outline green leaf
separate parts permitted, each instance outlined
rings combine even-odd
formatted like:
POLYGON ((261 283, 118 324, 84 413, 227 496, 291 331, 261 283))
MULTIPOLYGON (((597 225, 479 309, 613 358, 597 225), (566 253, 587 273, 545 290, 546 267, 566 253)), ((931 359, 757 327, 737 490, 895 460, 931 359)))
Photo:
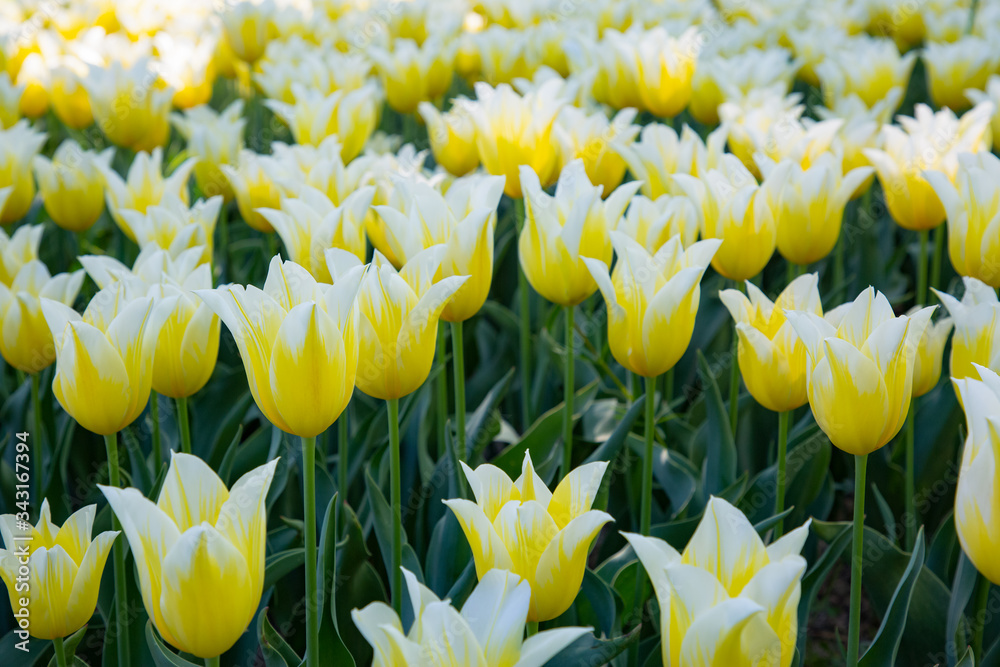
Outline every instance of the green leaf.
POLYGON ((304 562, 304 548, 299 547, 285 550, 267 557, 265 564, 265 572, 263 588, 262 590, 266 590, 278 582, 285 576, 296 570, 302 566, 304 562))
POLYGON ((274 629, 267 616, 268 607, 263 607, 258 615, 257 629, 258 639, 263 657, 267 667, 298 667, 301 659, 278 632, 274 629))
POLYGON ((581 589, 581 592, 587 599, 598 621, 598 629, 604 636, 610 636, 614 634, 617 615, 617 610, 614 591, 610 586, 593 572, 590 568, 585 568, 581 589))
POLYGON ((155 631, 151 621, 147 621, 145 631, 146 642, 152 655, 154 661, 157 667, 200 667, 200 666, 185 659, 175 653, 164 644, 155 631))
POLYGON ((707 454, 703 473, 704 491, 706 495, 717 495, 736 480, 737 470, 737 452, 732 432, 730 428, 728 412, 723 402, 721 393, 702 351, 698 349, 697 354, 698 364, 706 396, 707 418, 704 428, 707 428, 707 454))
POLYGON ((589 463, 601 461, 612 461, 617 455, 630 432, 635 422, 643 412, 645 402, 642 397, 634 401, 609 437, 591 453, 584 463, 589 463))
POLYGON ((322 620, 320 630, 320 652, 326 662, 347 667, 354 667, 355 663, 340 635, 336 614, 336 597, 337 583, 336 570, 338 523, 337 519, 339 494, 335 493, 328 504, 320 533, 317 568, 318 594, 317 602, 322 620), (326 591, 329 591, 329 614, 323 613, 327 606, 326 591))
MULTIPOLYGON (((84 625, 83 627, 68 637, 64 639, 64 651, 67 659, 72 661, 75 657, 75 653, 76 649, 82 640, 86 633, 88 626, 84 625)), ((50 661, 48 667, 56 667, 56 659, 54 655, 50 661)))
POLYGON ((26 652, 16 647, 23 641, 13 630, 6 634, 0 642, 0 665, 16 665, 20 667, 33 667, 46 664, 45 658, 49 653, 51 642, 32 638, 27 639, 26 645, 28 649, 26 652))
POLYGON ((885 534, 894 544, 898 544, 898 542, 895 517, 891 508, 886 500, 878 488, 877 484, 872 483, 870 488, 876 502, 885 530, 885 534))
MULTIPOLYGON (((843 525, 833 538, 827 537, 828 547, 802 579, 800 602, 798 612, 798 623, 800 628, 807 628, 810 609, 820 588, 826 579, 830 571, 852 540, 851 526, 843 525)), ((804 658, 807 648, 807 633, 799 631, 797 641, 797 653, 800 661, 804 658)))
POLYGON ((239 445, 242 441, 243 425, 240 423, 219 465, 218 472, 219 476, 227 486, 230 484, 233 465, 239 445))
POLYGON ((600 667, 607 664, 613 659, 628 649, 633 643, 637 642, 642 628, 638 626, 627 634, 604 640, 596 638, 593 634, 589 633, 578 639, 546 663, 546 667, 600 667))
POLYGON ((958 658, 957 653, 961 645, 965 645, 965 641, 958 638, 959 625, 963 621, 965 610, 973 595, 979 577, 975 567, 963 552, 961 552, 954 576, 948 608, 945 642, 945 649, 947 653, 948 665, 954 667, 958 658))
POLYGON ((500 423, 495 417, 495 411, 507 392, 510 383, 515 373, 515 368, 510 368, 504 375, 490 390, 479 405, 469 417, 465 425, 466 439, 466 455, 463 460, 469 461, 472 454, 479 452, 487 446, 500 430, 500 423))
MULTIPOLYGON (((392 509, 372 475, 370 467, 366 471, 366 477, 369 498, 372 508, 376 536, 383 559, 384 566, 390 583, 395 580, 391 573, 393 521, 392 509)), ((402 565, 416 575, 418 580, 422 583, 424 579, 422 569, 414 551, 408 541, 405 525, 401 531, 402 547, 402 565)), ((403 594, 402 592, 389 590, 392 596, 403 594)), ((404 604, 404 614, 406 613, 404 604)))
POLYGON ((795 508, 794 507, 789 507, 779 514, 774 515, 754 525, 754 528, 757 533, 762 536, 780 521, 784 519, 792 513, 795 508))
POLYGON ((916 537, 916 545, 901 579, 898 584, 889 605, 888 610, 872 643, 859 662, 859 667, 893 667, 896 663, 896 658, 905 627, 914 588, 923 567, 925 555, 925 549, 923 529, 921 528, 916 537))
POLYGON ((967 647, 962 659, 958 662, 957 667, 975 667, 976 664, 974 656, 971 648, 967 647))

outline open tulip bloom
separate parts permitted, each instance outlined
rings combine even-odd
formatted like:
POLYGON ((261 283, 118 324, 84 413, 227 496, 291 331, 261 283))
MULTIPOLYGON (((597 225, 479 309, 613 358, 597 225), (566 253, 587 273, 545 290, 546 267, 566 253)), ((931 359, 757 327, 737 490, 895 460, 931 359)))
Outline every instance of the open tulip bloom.
POLYGON ((681 554, 663 540, 632 533, 623 533, 651 579, 658 602, 663 666, 670 667, 704 665, 789 667, 795 654, 801 582, 807 563, 799 554, 808 536, 810 521, 768 546, 764 544, 751 523, 742 512, 722 499, 713 497, 685 550, 681 554))
POLYGON ((160 636, 170 645, 201 658, 215 658, 230 648, 253 620, 263 590, 266 534, 266 497, 278 463, 276 459, 245 474, 229 489, 206 463, 193 455, 174 453, 155 504, 135 488, 99 487, 119 520, 134 557, 144 607, 160 636))
POLYGON ((969 377, 978 379, 977 365, 1000 370, 1000 302, 995 291, 986 284, 975 278, 963 277, 965 292, 961 299, 937 290, 933 290, 949 313, 954 323, 954 328, 950 356, 950 377, 957 379, 969 377))
POLYGON ((540 667, 577 639, 587 633, 591 628, 567 627, 544 631, 525 639, 524 634, 532 592, 529 583, 512 572, 494 568, 485 574, 459 611, 447 600, 441 600, 404 567, 404 573, 414 620, 408 633, 404 633, 400 616, 384 603, 374 602, 362 609, 352 610, 352 620, 375 651, 373 667, 449 667, 456 664, 465 667, 540 667))
POLYGON ((604 525, 613 520, 606 512, 591 509, 608 465, 605 461, 586 464, 575 469, 562 479, 554 491, 550 491, 534 470, 530 456, 526 451, 520 477, 514 482, 496 466, 484 463, 473 470, 462 462, 462 466, 476 500, 454 499, 445 501, 460 523, 473 553, 477 574, 481 580, 494 568, 511 571, 525 580, 531 586, 531 601, 527 617, 532 622, 549 620, 557 617, 568 609, 579 592, 591 545, 604 525))
POLYGON ((866 466, 868 454, 882 447, 900 431, 910 407, 914 366, 919 343, 935 307, 924 308, 912 315, 894 316, 893 309, 884 295, 869 286, 852 304, 846 304, 822 317, 814 313, 790 311, 786 314, 807 350, 807 392, 811 409, 818 424, 834 445, 856 457, 852 586, 848 655, 857 657, 859 647, 860 595, 866 466))

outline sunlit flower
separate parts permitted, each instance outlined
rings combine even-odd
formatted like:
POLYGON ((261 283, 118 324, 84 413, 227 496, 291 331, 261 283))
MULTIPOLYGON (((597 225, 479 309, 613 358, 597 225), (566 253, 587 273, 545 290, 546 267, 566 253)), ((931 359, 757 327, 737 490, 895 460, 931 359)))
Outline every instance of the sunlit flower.
POLYGON ((114 169, 101 167, 105 180, 108 209, 115 222, 130 239, 135 240, 135 234, 122 211, 129 210, 144 213, 151 206, 161 203, 167 195, 172 195, 185 204, 189 201, 187 185, 188 179, 198 159, 189 158, 176 167, 169 177, 162 176, 162 148, 156 148, 150 153, 138 152, 129 167, 126 179, 122 179, 114 169))

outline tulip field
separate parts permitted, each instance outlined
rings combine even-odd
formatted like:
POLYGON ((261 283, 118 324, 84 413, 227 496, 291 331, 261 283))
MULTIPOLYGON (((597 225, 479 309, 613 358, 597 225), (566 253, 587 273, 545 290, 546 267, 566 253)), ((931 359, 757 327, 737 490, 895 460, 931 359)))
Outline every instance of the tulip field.
POLYGON ((0 580, 0 667, 975 667, 1000 667, 1000 298, 1000 2, 974 0, 0 0, 0 580))

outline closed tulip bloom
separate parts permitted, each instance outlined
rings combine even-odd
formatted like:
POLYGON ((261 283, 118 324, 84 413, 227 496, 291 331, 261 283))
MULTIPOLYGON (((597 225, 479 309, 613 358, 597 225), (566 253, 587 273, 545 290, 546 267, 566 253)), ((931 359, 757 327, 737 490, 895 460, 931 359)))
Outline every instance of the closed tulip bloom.
POLYGON ((265 233, 274 232, 270 224, 257 210, 261 208, 277 208, 280 204, 281 191, 265 169, 260 155, 248 149, 241 149, 239 153, 236 165, 220 164, 220 169, 227 178, 234 193, 241 218, 252 228, 265 233))
POLYGON ((369 209, 374 193, 374 186, 367 186, 356 190, 346 198, 340 206, 335 206, 323 191, 302 185, 296 198, 281 198, 281 210, 262 208, 257 210, 278 233, 292 260, 303 267, 319 281, 328 283, 333 282, 324 257, 327 248, 338 248, 349 251, 362 261, 366 258, 365 216, 369 209))
POLYGON ((726 142, 726 133, 723 129, 712 132, 706 142, 688 126, 684 126, 679 136, 672 127, 657 123, 651 123, 642 128, 638 142, 616 145, 613 149, 621 154, 633 176, 642 183, 642 193, 653 200, 665 194, 680 194, 681 190, 673 183, 673 175, 678 174, 688 174, 694 176, 702 176, 710 170, 721 166, 726 142))
POLYGON ((199 159, 193 168, 195 181, 202 192, 207 196, 221 195, 229 202, 234 196, 230 182, 220 169, 221 165, 237 165, 243 141, 242 135, 246 120, 241 117, 243 110, 243 100, 237 100, 219 114, 207 106, 194 106, 182 114, 171 114, 171 121, 186 140, 188 152, 199 159))
POLYGON ((442 601, 411 572, 403 569, 414 620, 409 632, 404 635, 402 621, 391 606, 375 601, 360 610, 352 609, 351 618, 374 651, 373 667, 446 667, 457 663, 467 667, 541 667, 574 641, 588 632, 589 628, 569 627, 547 630, 524 639, 525 628, 531 596, 531 585, 513 573, 497 569, 487 572, 458 612, 448 600, 442 601))
POLYGON ((19 104, 21 113, 27 118, 38 119, 49 110, 49 90, 50 86, 49 65, 45 57, 40 52, 32 52, 25 57, 20 65, 16 80, 17 85, 23 86, 23 92, 19 104))
POLYGON ((537 175, 530 167, 521 166, 520 177, 525 193, 525 222, 519 237, 519 260, 525 275, 533 288, 551 302, 565 306, 572 306, 580 303, 596 291, 597 285, 583 258, 589 257, 610 265, 613 249, 608 231, 616 227, 628 203, 640 186, 636 180, 619 186, 606 200, 601 200, 602 187, 592 185, 587 177, 582 160, 573 160, 561 171, 554 195, 549 195, 543 191, 537 175))
POLYGON ((0 530, 5 548, 0 550, 0 576, 7 587, 12 611, 17 614, 26 608, 21 601, 27 601, 26 609, 30 619, 29 634, 38 639, 54 639, 69 636, 89 622, 96 609, 100 584, 105 564, 118 531, 106 531, 92 539, 92 528, 97 505, 86 506, 71 515, 61 527, 52 523, 48 499, 43 499, 37 526, 20 521, 11 514, 0 515, 0 530))
POLYGON ((225 11, 220 13, 225 41, 236 57, 246 63, 253 64, 263 56, 274 27, 274 15, 277 9, 271 0, 265 0, 258 2, 251 0, 244 0, 227 6, 225 11))
POLYGON ((169 467, 156 502, 149 500, 137 489, 99 486, 121 524, 134 558, 143 605, 153 625, 166 643, 200 658, 214 658, 232 647, 253 620, 262 594, 265 566, 267 495, 278 462, 277 458, 245 474, 229 489, 207 464, 193 455, 172 452, 169 467))
POLYGON ((439 38, 431 37, 418 46, 412 39, 395 39, 386 49, 375 45, 368 50, 368 55, 374 62, 386 93, 386 100, 391 108, 400 113, 413 113, 420 102, 434 100, 444 94, 450 87, 454 72, 454 62, 457 44, 453 39, 443 43, 439 38))
POLYGON ((958 154, 988 152, 992 144, 990 129, 991 103, 981 103, 958 119, 950 109, 944 109, 935 113, 927 105, 917 104, 913 118, 902 116, 896 118, 900 127, 885 124, 882 129, 883 148, 863 150, 875 168, 884 191, 889 212, 898 225, 911 230, 928 230, 938 226, 945 219, 945 210, 935 190, 924 176, 926 171, 941 171, 954 183, 959 167, 958 154))
POLYGON ((306 439, 324 432, 337 418, 349 402, 354 387, 359 353, 358 309, 355 300, 365 270, 359 262, 336 274, 334 285, 319 284, 303 267, 275 256, 271 261, 263 290, 254 286, 228 285, 212 290, 200 290, 196 292, 224 322, 237 343, 253 397, 259 409, 273 424, 284 431, 306 439))
POLYGON ((712 259, 712 264, 719 273, 732 280, 748 280, 761 272, 774 253, 777 236, 777 226, 769 200, 752 175, 738 158, 732 155, 725 155, 718 169, 711 169, 701 178, 680 174, 673 177, 676 184, 694 202, 703 238, 721 239, 721 244, 712 259))
POLYGON ((45 298, 41 298, 41 308, 55 343, 56 371, 52 386, 53 392, 61 406, 86 429, 101 435, 114 434, 130 424, 140 415, 148 403, 153 373, 153 361, 159 331, 174 305, 171 299, 157 300, 144 296, 133 297, 135 290, 121 281, 115 281, 95 295, 82 316, 65 304, 45 298))
POLYGON ((566 611, 579 593, 591 545, 604 525, 614 520, 607 512, 591 509, 608 464, 604 462, 590 463, 574 469, 561 480, 554 491, 549 490, 533 468, 530 454, 526 452, 520 477, 514 482, 501 469, 485 463, 472 470, 462 462, 462 467, 476 500, 454 499, 444 501, 458 519, 472 550, 478 577, 483 580, 493 568, 514 572, 531 586, 531 598, 527 619, 532 622, 551 620, 566 611))
POLYGON ((955 111, 963 111, 971 105, 965 93, 967 89, 985 89, 990 76, 1000 70, 1000 53, 987 38, 964 34, 960 39, 952 43, 929 43, 924 46, 922 58, 926 68, 929 93, 934 105, 938 107, 948 107, 955 111))
MULTIPOLYGON (((10 236, 0 227, 0 284, 10 286, 20 269, 30 261, 38 259, 38 252, 44 228, 43 224, 19 226, 10 236)), ((10 192, 11 188, 0 188, 0 210, 6 197, 10 192)))
POLYGON ((217 38, 211 37, 176 35, 162 30, 153 37, 154 46, 158 54, 169 54, 169 58, 160 57, 157 74, 173 93, 172 103, 177 109, 186 110, 210 103, 217 74, 216 58, 217 38))
POLYGON ((560 165, 558 145, 553 134, 553 124, 564 102, 559 97, 562 83, 554 80, 545 83, 535 92, 520 96, 508 84, 501 84, 494 89, 482 82, 475 85, 477 100, 467 104, 475 124, 478 150, 484 169, 491 174, 506 176, 504 192, 512 198, 522 198, 521 166, 526 165, 532 169, 544 188, 557 180, 560 165))
POLYGON ((41 149, 45 141, 45 134, 35 130, 29 125, 27 120, 22 119, 7 129, 0 129, 0 199, 6 199, 0 210, 0 224, 8 225, 21 219, 28 213, 35 195, 35 185, 31 169, 32 161, 41 149), (2 193, 7 187, 11 188, 4 197, 2 193))
POLYGON ((266 100, 265 104, 277 115, 288 124, 298 143, 317 146, 328 136, 337 135, 341 143, 341 156, 346 163, 359 154, 377 126, 379 117, 380 91, 375 83, 370 82, 362 88, 350 91, 334 91, 328 95, 293 84, 295 103, 289 104, 274 100, 266 100))
MULTIPOLYGON (((941 375, 944 347, 953 328, 953 320, 946 317, 927 325, 919 341, 915 357, 915 362, 913 374, 913 394, 914 398, 924 395, 936 387, 941 375)), ((915 306, 909 314, 916 313, 920 308, 915 306)))
POLYGON ((821 156, 806 169, 791 161, 785 160, 766 173, 762 190, 767 193, 777 225, 777 249, 787 260, 796 264, 806 265, 824 258, 832 251, 840 234, 845 206, 855 191, 873 172, 872 167, 858 167, 843 175, 840 159, 830 152, 821 156))
POLYGON ((831 107, 836 100, 854 93, 862 99, 869 108, 874 107, 890 91, 895 88, 906 89, 918 54, 912 52, 902 55, 892 40, 861 35, 847 40, 825 59, 816 69, 826 104, 831 107))
POLYGON ((152 389, 171 398, 189 397, 205 386, 215 368, 219 342, 220 322, 209 306, 194 294, 194 290, 212 289, 211 266, 204 262, 205 248, 195 247, 184 250, 174 257, 154 244, 143 247, 131 270, 116 259, 106 256, 81 256, 79 260, 93 280, 103 289, 116 280, 132 281, 135 291, 160 299, 172 298, 173 306, 158 335, 154 356, 152 389))
MULTIPOLYGON (((469 276, 452 276, 433 282, 447 251, 445 245, 434 245, 414 255, 398 272, 380 252, 376 251, 371 265, 362 282, 358 297, 359 310, 358 329, 360 361, 355 382, 358 389, 375 398, 385 400, 397 399, 418 389, 427 378, 434 358, 439 317, 451 298, 467 280, 469 276)), ((337 249, 327 250, 327 260, 331 274, 335 277, 345 271, 359 270, 360 262, 354 255, 337 249)))
POLYGON ((818 274, 807 274, 792 280, 773 303, 759 288, 748 281, 746 285, 747 293, 732 289, 721 291, 718 295, 735 320, 738 339, 738 363, 745 385, 756 401, 768 409, 777 412, 789 411, 806 403, 807 352, 805 347, 785 315, 785 311, 795 310, 813 313, 819 316, 823 315, 818 286, 818 274))
POLYGON ((613 272, 609 275, 607 262, 587 257, 583 260, 600 289, 607 305, 608 315, 608 340, 613 356, 625 368, 644 377, 656 377, 673 368, 685 351, 690 341, 700 300, 700 281, 720 243, 714 239, 697 242, 685 250, 678 236, 670 239, 653 256, 641 245, 621 232, 610 232, 617 259, 613 272))
POLYGON ((82 82, 86 76, 90 66, 78 58, 71 56, 65 56, 59 65, 53 68, 50 73, 50 97, 51 107, 61 122, 74 129, 84 129, 93 124, 94 118, 88 93, 82 82))
POLYGON ((560 144, 563 163, 582 158, 588 178, 596 185, 602 186, 604 194, 610 195, 621 183, 624 177, 626 164, 616 147, 631 143, 639 132, 639 127, 631 124, 636 114, 635 109, 622 109, 610 121, 601 110, 589 115, 579 108, 566 106, 561 110, 554 128, 554 133, 560 144))
POLYGON ((632 197, 625 215, 618 223, 617 231, 624 233, 654 254, 670 239, 679 235, 683 247, 688 248, 696 241, 699 233, 699 216, 692 199, 683 195, 661 195, 655 201, 641 194, 632 197))
POLYGON ((431 150, 437 163, 454 176, 463 176, 474 170, 479 164, 479 154, 476 144, 475 125, 466 108, 460 105, 455 105, 447 112, 440 112, 431 102, 421 102, 418 106, 418 111, 426 123, 431 150))
POLYGON ((912 395, 912 384, 917 346, 934 308, 925 308, 912 315, 895 317, 891 306, 885 296, 869 287, 852 303, 829 313, 825 319, 814 313, 791 311, 785 313, 807 350, 807 396, 816 421, 835 446, 851 454, 861 456, 879 449, 896 435, 904 423, 912 395))
POLYGON ((993 370, 977 365, 975 369, 976 374, 965 378, 952 378, 965 413, 968 433, 962 453, 962 460, 955 495, 955 527, 963 550, 979 572, 991 582, 1000 581, 1000 561, 995 557, 1000 546, 1000 531, 995 517, 1000 500, 1000 482, 997 478, 1000 440, 1000 377, 993 370))
POLYGON ((671 37, 662 25, 643 33, 636 46, 638 57, 638 90, 644 109, 659 117, 672 117, 684 110, 692 97, 692 81, 696 67, 699 43, 698 28, 691 27, 678 37, 671 37))
POLYGON ((173 195, 186 204, 189 200, 187 181, 198 159, 190 158, 178 165, 168 178, 162 175, 162 148, 156 148, 150 153, 137 153, 129 168, 126 179, 122 179, 113 169, 100 166, 105 179, 108 210, 118 226, 132 241, 136 240, 135 233, 121 212, 124 208, 144 214, 150 206, 160 204, 167 195, 173 195))
POLYGON ((451 322, 467 320, 480 310, 488 295, 493 278, 494 240, 496 210, 503 192, 504 178, 500 176, 471 176, 457 179, 443 196, 428 184, 418 181, 400 181, 399 187, 404 189, 403 197, 410 201, 408 214, 391 206, 377 206, 376 210, 385 223, 387 243, 393 255, 406 262, 415 257, 427 247, 440 244, 445 248, 441 263, 434 276, 435 280, 456 276, 468 276, 468 280, 449 300, 441 314, 442 319, 451 322))
POLYGON ((0 283, 0 352, 7 363, 26 373, 36 373, 49 366, 56 359, 52 335, 47 325, 41 309, 41 298, 51 299, 67 306, 71 306, 79 292, 84 277, 82 271, 51 276, 45 265, 36 258, 21 266, 9 287, 0 283))
POLYGON ((111 142, 118 146, 136 151, 149 151, 165 145, 169 136, 168 116, 171 106, 173 90, 156 86, 157 76, 152 70, 148 58, 141 58, 127 69, 117 60, 111 62, 107 68, 92 67, 82 83, 88 92, 94 117, 97 124, 111 142))
POLYGON ((1000 159, 988 151, 974 154, 965 153, 958 155, 959 167, 953 183, 946 173, 938 171, 928 171, 923 174, 944 207, 947 219, 949 255, 952 265, 960 275, 975 278, 995 288, 1000 286, 1000 159))
POLYGON ((171 257, 177 257, 181 252, 191 248, 200 247, 203 251, 200 262, 211 262, 215 228, 223 202, 222 197, 218 195, 207 200, 199 200, 189 207, 174 195, 167 193, 158 204, 149 206, 144 213, 123 208, 120 212, 123 219, 134 232, 136 240, 140 247, 155 246, 167 251, 171 257))
POLYGON ((933 290, 948 311, 954 323, 954 334, 951 347, 949 375, 954 379, 970 377, 977 380, 976 365, 1000 370, 1000 303, 994 290, 975 278, 964 277, 965 292, 961 300, 937 290, 933 290))
POLYGON ((767 547, 744 514, 721 498, 712 497, 686 549, 681 554, 664 540, 623 532, 650 578, 659 604, 662 659, 664 666, 755 665, 773 667, 789 667, 795 654, 799 628, 797 610, 801 594, 801 582, 807 563, 800 553, 808 536, 809 521, 767 547))
POLYGON ((100 153, 83 149, 71 138, 61 144, 51 159, 40 155, 35 157, 32 163, 43 203, 50 218, 59 226, 70 231, 81 232, 91 228, 104 210, 105 200, 103 170, 109 170, 114 149, 110 148, 100 153))

